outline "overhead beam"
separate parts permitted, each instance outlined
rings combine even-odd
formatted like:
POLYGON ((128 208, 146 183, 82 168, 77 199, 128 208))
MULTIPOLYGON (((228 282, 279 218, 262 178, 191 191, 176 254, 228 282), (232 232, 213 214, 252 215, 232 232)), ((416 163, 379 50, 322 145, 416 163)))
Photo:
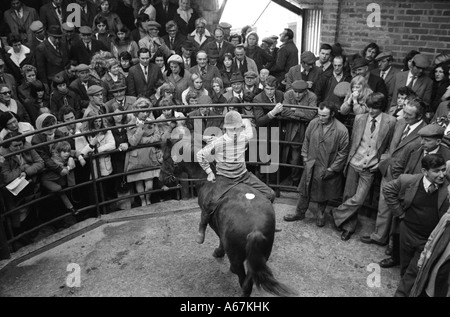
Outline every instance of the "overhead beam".
POLYGON ((294 13, 298 15, 299 15, 302 13, 302 9, 295 5, 290 2, 289 2, 285 0, 272 0, 272 2, 276 3, 281 6, 294 13))

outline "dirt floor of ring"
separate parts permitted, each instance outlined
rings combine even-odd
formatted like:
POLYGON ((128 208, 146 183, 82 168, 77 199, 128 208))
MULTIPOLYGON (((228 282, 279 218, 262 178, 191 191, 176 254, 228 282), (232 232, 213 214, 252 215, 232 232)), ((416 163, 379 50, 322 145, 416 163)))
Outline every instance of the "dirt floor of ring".
MULTIPOLYGON (((219 240, 209 227, 204 245, 199 245, 194 241, 198 225, 199 208, 186 212, 145 219, 108 223, 14 266, 7 267, 0 272, 0 296, 49 296, 64 297, 68 296, 83 297, 109 296, 194 297, 233 297, 241 294, 237 276, 230 272, 228 259, 215 259, 211 255, 219 240), (72 263, 79 265, 81 274, 80 287, 68 288, 66 281, 71 273, 67 268, 72 263)), ((346 242, 341 241, 339 234, 329 223, 323 228, 316 227, 314 217, 308 211, 306 220, 293 223, 283 222, 282 217, 293 210, 293 205, 276 204, 277 225, 282 231, 276 234, 273 250, 268 263, 277 279, 291 287, 301 296, 320 296, 365 297, 393 296, 399 281, 399 268, 381 269, 377 286, 376 271, 367 267, 372 263, 376 263, 385 257, 384 248, 374 245, 365 245, 359 241, 359 236, 371 232, 374 226, 373 219, 360 217, 361 224, 352 239, 346 242)), ((251 296, 272 296, 255 288, 251 296)))

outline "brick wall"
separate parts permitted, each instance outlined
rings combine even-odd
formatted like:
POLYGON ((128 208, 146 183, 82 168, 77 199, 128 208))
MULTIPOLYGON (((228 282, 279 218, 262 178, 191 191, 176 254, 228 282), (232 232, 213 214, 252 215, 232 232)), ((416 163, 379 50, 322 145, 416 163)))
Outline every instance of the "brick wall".
POLYGON ((400 1, 382 0, 375 1, 371 0, 324 0, 321 43, 331 43, 340 42, 346 54, 360 53, 363 48, 371 42, 376 42, 382 50, 392 50, 396 64, 401 64, 404 57, 410 50, 417 50, 432 58, 444 50, 450 50, 450 1, 446 0, 425 1, 413 0, 400 1), (367 6, 371 3, 376 3, 380 5, 381 13, 381 27, 368 27, 366 18, 372 13, 367 11, 367 6))

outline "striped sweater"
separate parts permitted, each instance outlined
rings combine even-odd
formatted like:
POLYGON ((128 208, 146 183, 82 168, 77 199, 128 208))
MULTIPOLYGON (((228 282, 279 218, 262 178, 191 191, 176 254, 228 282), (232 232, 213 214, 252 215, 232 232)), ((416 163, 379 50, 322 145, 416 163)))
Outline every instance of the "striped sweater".
POLYGON ((246 173, 247 172, 245 160, 245 154, 247 145, 249 141, 253 136, 253 132, 251 124, 248 119, 244 119, 243 122, 246 129, 238 135, 236 134, 232 137, 225 134, 210 143, 197 153, 197 158, 201 166, 207 174, 211 173, 210 163, 214 160, 216 161, 216 171, 217 175, 221 175, 228 178, 236 178, 246 173))

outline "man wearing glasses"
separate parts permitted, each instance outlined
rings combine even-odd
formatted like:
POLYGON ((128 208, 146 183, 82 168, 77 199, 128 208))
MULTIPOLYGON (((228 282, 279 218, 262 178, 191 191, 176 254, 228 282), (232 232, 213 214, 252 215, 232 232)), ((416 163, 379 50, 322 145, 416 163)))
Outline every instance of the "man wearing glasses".
POLYGON ((1 58, 0 60, 0 84, 4 84, 8 86, 11 91, 11 94, 12 98, 17 99, 16 86, 16 82, 14 78, 11 74, 5 73, 5 64, 3 60, 1 58))
POLYGON ((28 113, 22 104, 18 100, 14 100, 11 96, 12 90, 5 84, 0 84, 0 114, 4 112, 10 111, 16 113, 19 118, 19 122, 31 122, 30 118, 28 113))

